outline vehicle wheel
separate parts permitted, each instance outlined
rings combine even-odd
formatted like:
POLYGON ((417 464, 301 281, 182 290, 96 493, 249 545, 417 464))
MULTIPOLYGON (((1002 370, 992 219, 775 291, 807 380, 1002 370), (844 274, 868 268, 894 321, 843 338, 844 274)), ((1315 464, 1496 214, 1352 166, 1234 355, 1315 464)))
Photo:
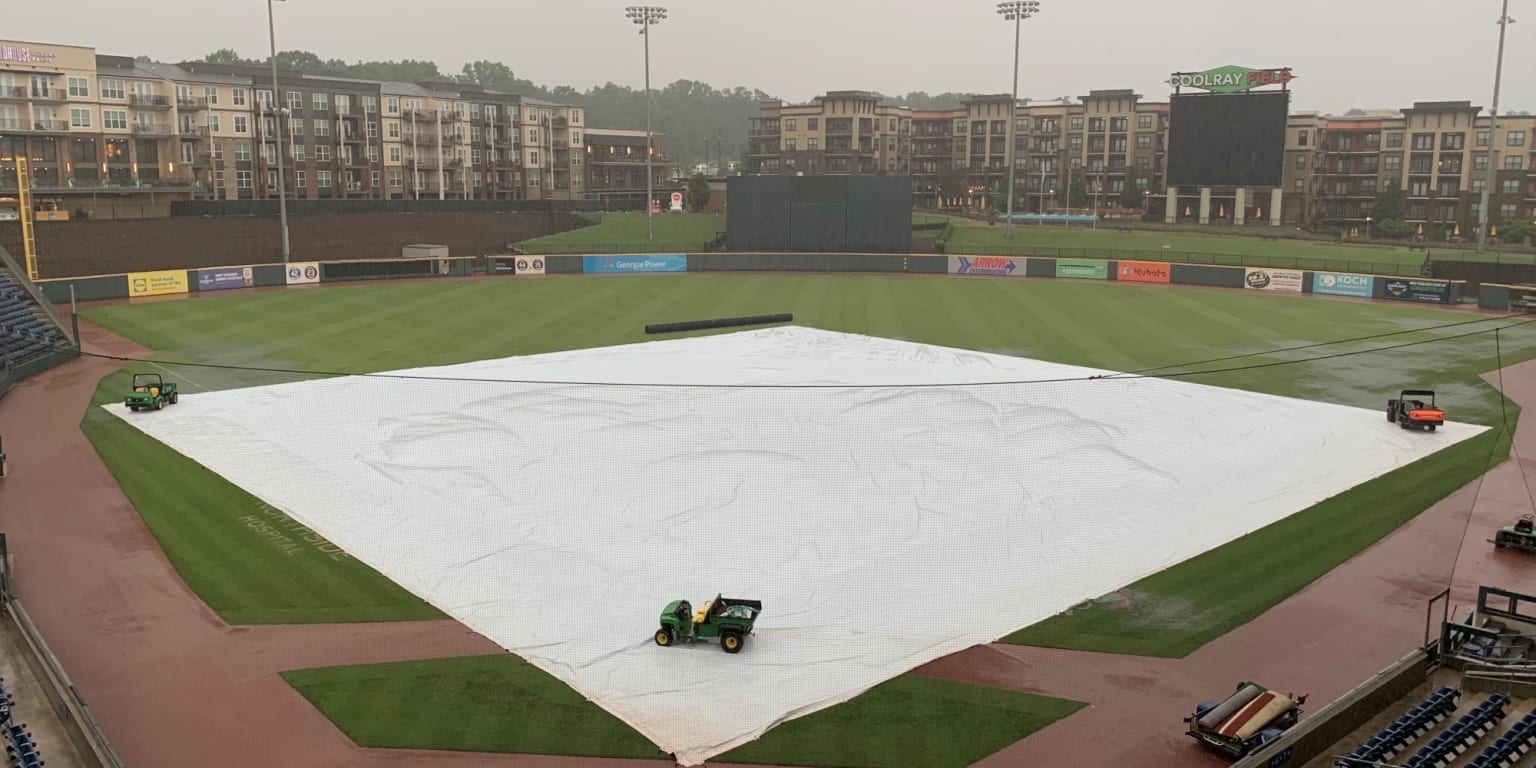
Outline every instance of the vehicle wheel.
POLYGON ((173 405, 179 402, 179 392, 171 395, 169 399, 169 403, 173 405))
POLYGON ((721 636, 721 645, 724 651, 732 654, 739 653, 743 646, 744 640, 740 634, 736 633, 728 633, 721 636))
POLYGON ((165 401, 162 399, 160 399, 155 402, 154 409, 158 411, 159 410, 163 410, 165 406, 165 401))
POLYGON ((1432 432, 1436 431, 1438 425, 1436 425, 1432 424, 1428 426, 1428 431, 1432 432))
POLYGON ((675 637, 673 630, 666 627, 662 627, 655 632, 654 640, 657 645, 665 647, 673 644, 675 637))
POLYGON ((1389 422, 1393 422, 1395 420, 1394 415, 1394 409, 1389 406, 1386 411, 1386 418, 1389 422))

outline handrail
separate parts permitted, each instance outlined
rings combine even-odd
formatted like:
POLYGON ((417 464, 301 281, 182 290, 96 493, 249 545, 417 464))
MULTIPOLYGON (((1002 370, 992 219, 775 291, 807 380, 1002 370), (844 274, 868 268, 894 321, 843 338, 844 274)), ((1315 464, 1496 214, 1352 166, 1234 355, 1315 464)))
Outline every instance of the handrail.
POLYGON ((126 768, 124 764, 107 738, 82 697, 45 641, 19 600, 13 594, 4 597, 4 610, 17 629, 29 658, 39 668, 39 675, 56 714, 74 728, 66 728, 89 764, 96 768, 126 768))

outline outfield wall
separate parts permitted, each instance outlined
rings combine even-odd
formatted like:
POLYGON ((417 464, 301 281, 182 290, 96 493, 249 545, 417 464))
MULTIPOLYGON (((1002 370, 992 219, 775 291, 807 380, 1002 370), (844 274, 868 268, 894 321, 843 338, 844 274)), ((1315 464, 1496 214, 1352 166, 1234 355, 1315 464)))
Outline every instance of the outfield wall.
POLYGON ((1480 295, 1463 297, 1463 282, 1348 273, 1140 261, 914 254, 818 254, 738 253, 555 255, 495 253, 486 256, 413 259, 334 260, 195 269, 180 269, 40 280, 44 295, 56 302, 69 300, 71 287, 78 301, 150 298, 263 287, 296 286, 383 279, 489 276, 529 277, 578 274, 801 273, 946 275, 993 279, 1038 278, 1192 286, 1270 293, 1302 294, 1447 305, 1473 301, 1486 308, 1507 310, 1526 293, 1509 286, 1485 284, 1480 295))

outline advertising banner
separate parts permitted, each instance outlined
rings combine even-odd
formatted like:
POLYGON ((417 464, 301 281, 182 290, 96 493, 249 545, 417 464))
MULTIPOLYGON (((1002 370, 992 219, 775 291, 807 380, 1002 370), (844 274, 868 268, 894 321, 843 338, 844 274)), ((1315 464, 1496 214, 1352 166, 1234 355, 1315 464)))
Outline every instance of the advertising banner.
POLYGON ((251 266, 228 268, 204 269, 197 270, 197 283, 199 291, 208 291, 247 288, 253 287, 253 270, 251 266))
POLYGON ((167 270, 161 271, 131 273, 127 275, 130 297, 140 297, 186 293, 190 290, 186 270, 167 270))
POLYGON ((546 274, 546 264, 543 256, 518 256, 515 262, 515 274, 520 275, 542 275, 546 274))
POLYGON ((949 274, 1011 276, 1017 272, 1021 278, 1024 274, 1022 261, 1007 257, 977 256, 948 256, 949 265, 948 270, 949 274))
POLYGON ((1299 293, 1303 291, 1304 272, 1296 270, 1257 268, 1247 268, 1245 272, 1245 286, 1250 289, 1272 291, 1299 293))
POLYGON ((1385 284, 1385 298, 1399 300, 1435 303, 1449 303, 1449 283, 1432 281, 1397 279, 1389 279, 1385 284))
POLYGON ((320 282, 320 266, 318 262, 290 263, 286 273, 286 281, 287 285, 314 284, 320 282))
POLYGON ((617 255, 613 256, 593 255, 583 256, 583 271, 587 273, 640 273, 687 272, 687 257, 682 254, 658 254, 656 255, 617 255))
POLYGON ((1374 294, 1374 276, 1343 273, 1318 272, 1313 275, 1313 294, 1345 296, 1360 298, 1371 298, 1374 294))
POLYGON ((1171 283, 1171 264, 1159 262, 1125 261, 1119 261, 1117 267, 1117 281, 1166 284, 1171 283))
POLYGON ((1055 277, 1060 278, 1091 279, 1103 280, 1108 279, 1108 262, 1096 260, 1066 259, 1057 259, 1055 263, 1055 277))

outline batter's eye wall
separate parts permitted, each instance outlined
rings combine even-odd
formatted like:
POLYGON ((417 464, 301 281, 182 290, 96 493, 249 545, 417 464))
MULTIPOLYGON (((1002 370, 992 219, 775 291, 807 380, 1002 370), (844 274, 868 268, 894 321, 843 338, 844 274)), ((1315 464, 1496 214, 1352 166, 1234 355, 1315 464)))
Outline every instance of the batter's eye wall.
POLYGON ((783 252, 787 251, 816 252, 909 253, 912 246, 911 223, 911 176, 734 176, 727 181, 727 243, 731 251, 783 252))
POLYGON ((1289 108, 1289 92, 1266 92, 1262 93, 1177 95, 1171 99, 1168 140, 1168 186, 1280 187, 1283 183, 1286 130, 1289 108))

